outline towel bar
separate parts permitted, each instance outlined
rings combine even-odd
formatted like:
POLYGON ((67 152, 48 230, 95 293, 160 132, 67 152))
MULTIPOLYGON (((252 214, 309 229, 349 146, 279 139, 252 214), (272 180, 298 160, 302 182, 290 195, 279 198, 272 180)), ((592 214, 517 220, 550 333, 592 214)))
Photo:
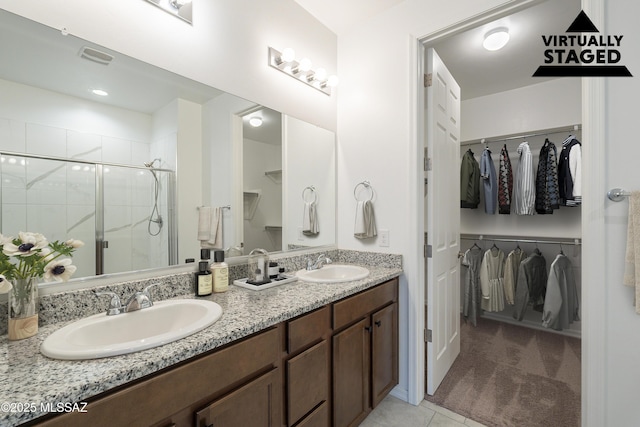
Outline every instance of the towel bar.
POLYGON ((622 201, 623 200, 631 195, 631 193, 622 189, 618 188, 614 188, 610 190, 609 190, 607 194, 608 198, 613 201, 618 202, 622 201))

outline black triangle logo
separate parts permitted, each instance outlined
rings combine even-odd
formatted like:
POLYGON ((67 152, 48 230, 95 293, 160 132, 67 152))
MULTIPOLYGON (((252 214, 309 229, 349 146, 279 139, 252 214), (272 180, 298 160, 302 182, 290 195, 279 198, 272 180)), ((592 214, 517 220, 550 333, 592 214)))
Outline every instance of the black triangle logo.
POLYGON ((600 32, 583 10, 581 11, 566 31, 567 33, 576 32, 587 32, 585 33, 592 32, 600 32))

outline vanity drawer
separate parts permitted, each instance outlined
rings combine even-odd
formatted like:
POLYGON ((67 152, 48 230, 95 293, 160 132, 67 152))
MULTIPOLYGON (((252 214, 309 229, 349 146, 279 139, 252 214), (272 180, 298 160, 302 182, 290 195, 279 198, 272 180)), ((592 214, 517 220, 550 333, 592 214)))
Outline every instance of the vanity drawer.
POLYGON ((292 354, 321 339, 327 334, 331 327, 330 322, 330 307, 326 306, 287 322, 287 353, 292 354))
POLYGON ((396 278, 382 284, 353 296, 337 302, 333 304, 333 327, 334 331, 339 329, 363 317, 379 308, 397 300, 398 288, 398 279, 396 278))
POLYGON ((327 403, 329 396, 329 343, 325 340, 286 362, 287 384, 287 415, 288 425, 291 426, 296 423, 306 414, 321 403, 327 403))

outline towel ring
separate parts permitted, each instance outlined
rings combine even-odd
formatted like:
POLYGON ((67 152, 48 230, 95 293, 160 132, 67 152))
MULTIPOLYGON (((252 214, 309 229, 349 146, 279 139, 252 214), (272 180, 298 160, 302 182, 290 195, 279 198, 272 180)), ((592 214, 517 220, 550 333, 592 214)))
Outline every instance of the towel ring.
MULTIPOLYGON (((372 187, 369 181, 365 180, 357 184, 354 189, 354 198, 358 201, 362 201, 357 198, 358 189, 361 185, 370 191, 370 195, 369 199, 366 199, 369 201, 373 200, 374 194, 373 188, 372 187)), ((366 201, 365 200, 361 200, 364 201, 366 201)))
POLYGON ((313 186, 309 186, 304 189, 303 188, 302 197, 303 201, 307 203, 316 203, 317 201, 317 193, 315 187, 316 186, 311 185, 313 186), (313 196, 313 200, 311 201, 307 201, 306 194, 307 190, 309 190, 313 196))

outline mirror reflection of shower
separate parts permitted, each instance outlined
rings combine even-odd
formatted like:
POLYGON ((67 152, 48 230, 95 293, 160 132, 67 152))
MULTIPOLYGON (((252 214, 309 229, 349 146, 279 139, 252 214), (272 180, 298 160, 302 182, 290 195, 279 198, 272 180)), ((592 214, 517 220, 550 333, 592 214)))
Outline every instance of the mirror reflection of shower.
POLYGON ((153 206, 151 213, 148 220, 148 224, 147 228, 149 235, 154 236, 159 235, 162 230, 163 226, 163 221, 162 217, 159 212, 158 205, 159 196, 160 190, 160 186, 158 177, 154 169, 155 162, 161 162, 161 158, 156 158, 149 162, 144 162, 145 167, 149 168, 149 169, 153 176, 154 180, 154 189, 153 193, 154 197, 153 206), (154 228, 153 224, 157 224, 154 228), (155 232, 152 230, 155 229, 155 232))

